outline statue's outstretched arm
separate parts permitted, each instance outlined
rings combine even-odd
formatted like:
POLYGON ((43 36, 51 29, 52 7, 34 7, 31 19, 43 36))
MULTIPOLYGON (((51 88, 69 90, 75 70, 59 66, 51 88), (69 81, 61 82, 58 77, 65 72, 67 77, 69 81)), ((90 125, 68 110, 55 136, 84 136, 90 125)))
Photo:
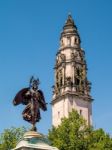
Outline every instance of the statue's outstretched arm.
POLYGON ((40 90, 38 90, 39 94, 40 94, 39 103, 40 108, 45 111, 47 110, 47 106, 46 105, 47 103, 45 101, 44 95, 42 91, 40 90))

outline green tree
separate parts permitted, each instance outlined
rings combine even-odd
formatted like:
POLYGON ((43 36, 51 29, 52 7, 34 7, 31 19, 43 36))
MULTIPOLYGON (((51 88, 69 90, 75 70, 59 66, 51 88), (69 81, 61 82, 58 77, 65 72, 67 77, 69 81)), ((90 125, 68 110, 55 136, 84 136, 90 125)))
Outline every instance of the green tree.
POLYGON ((61 125, 58 126, 58 128, 53 127, 49 132, 49 133, 48 137, 52 144, 52 145, 57 147, 61 150, 83 150, 85 149, 84 136, 86 136, 86 135, 89 131, 89 129, 86 124, 85 120, 76 112, 78 111, 73 110, 69 115, 69 117, 67 118, 63 118, 62 121, 61 125))
POLYGON ((0 136, 0 150, 10 150, 15 147, 17 143, 21 138, 25 132, 27 130, 23 127, 19 128, 12 127, 9 129, 5 129, 4 131, 0 136))
POLYGON ((91 132, 88 136, 88 141, 87 139, 88 143, 88 150, 112 150, 112 138, 108 135, 110 134, 106 134, 103 130, 104 129, 97 129, 99 130, 95 130, 91 132))
POLYGON ((74 110, 70 113, 68 118, 63 118, 62 121, 61 126, 60 124, 57 128, 53 127, 52 128, 49 132, 48 137, 51 142, 52 145, 58 147, 59 149, 60 150, 112 150, 112 140, 109 135, 105 133, 102 129, 95 130, 91 127, 89 127, 86 125, 86 121, 77 113, 78 112, 74 110))

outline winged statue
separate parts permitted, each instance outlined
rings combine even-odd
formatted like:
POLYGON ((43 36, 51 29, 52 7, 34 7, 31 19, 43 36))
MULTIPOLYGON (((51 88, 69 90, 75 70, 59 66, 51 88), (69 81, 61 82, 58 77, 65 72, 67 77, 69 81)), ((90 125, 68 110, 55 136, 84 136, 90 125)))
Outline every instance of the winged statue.
POLYGON ((39 122, 41 118, 40 111, 41 108, 44 111, 48 110, 47 109, 47 105, 46 107, 47 103, 45 101, 44 95, 42 91, 39 89, 38 88, 39 82, 40 84, 39 79, 36 79, 32 76, 30 80, 30 82, 29 87, 24 88, 19 91, 16 95, 13 101, 13 103, 15 106, 21 104, 26 105, 25 109, 23 110, 22 115, 24 120, 27 121, 32 124, 32 129, 30 130, 36 131, 36 122, 39 122))

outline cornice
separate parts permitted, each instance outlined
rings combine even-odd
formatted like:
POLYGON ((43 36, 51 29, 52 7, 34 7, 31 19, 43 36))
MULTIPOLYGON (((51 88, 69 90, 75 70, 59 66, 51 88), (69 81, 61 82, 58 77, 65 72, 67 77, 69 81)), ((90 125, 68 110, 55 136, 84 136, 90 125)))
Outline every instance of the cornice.
POLYGON ((77 46, 67 46, 59 49, 59 50, 56 55, 57 55, 62 51, 66 50, 67 49, 76 50, 78 50, 76 51, 81 50, 80 45, 75 45, 77 46))
POLYGON ((67 96, 74 96, 75 98, 84 99, 82 100, 91 102, 95 99, 91 99, 93 98, 89 95, 81 95, 79 92, 79 94, 75 92, 72 92, 68 91, 66 92, 61 95, 57 95, 55 99, 52 100, 51 104, 53 104, 61 100, 63 100, 63 98, 65 98, 67 96))
MULTIPOLYGON (((59 67, 63 67, 63 63, 65 67, 66 64, 73 63, 82 65, 86 65, 87 66, 86 62, 82 62, 81 60, 74 60, 70 59, 65 61, 64 61, 59 64, 60 65, 55 65, 54 69, 58 69, 59 67)), ((88 70, 88 68, 85 69, 88 70)))

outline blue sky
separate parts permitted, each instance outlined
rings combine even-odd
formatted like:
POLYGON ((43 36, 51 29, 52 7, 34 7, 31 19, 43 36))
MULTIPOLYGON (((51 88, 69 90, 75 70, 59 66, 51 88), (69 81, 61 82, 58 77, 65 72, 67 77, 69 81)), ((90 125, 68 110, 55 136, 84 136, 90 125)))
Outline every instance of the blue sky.
MULTIPOLYGON (((61 31, 66 19, 69 12, 71 12, 79 31, 82 43, 82 48, 85 50, 88 67, 88 77, 92 84, 92 89, 91 94, 94 99, 93 106, 93 123, 96 128, 102 128, 108 133, 112 134, 112 66, 112 10, 111 8, 112 4, 111 0, 69 0, 55 0, 57 1, 49 0, 1 0, 0 3, 0 108, 0 132, 3 132, 4 129, 13 126, 19 127, 22 126, 30 127, 30 125, 22 119, 21 113, 24 107, 24 106, 13 107, 12 102, 13 98, 18 91, 22 88, 28 86, 29 78, 33 75, 38 76, 41 82, 40 87, 44 92, 47 102, 50 103, 52 98, 52 87, 54 80, 54 72, 53 68, 55 63, 55 57, 59 47, 59 40, 61 31)), ((47 112, 41 112, 42 116, 42 119, 38 125, 37 123, 38 130, 43 133, 47 134, 48 130, 51 126, 51 106, 49 103, 47 112)))

